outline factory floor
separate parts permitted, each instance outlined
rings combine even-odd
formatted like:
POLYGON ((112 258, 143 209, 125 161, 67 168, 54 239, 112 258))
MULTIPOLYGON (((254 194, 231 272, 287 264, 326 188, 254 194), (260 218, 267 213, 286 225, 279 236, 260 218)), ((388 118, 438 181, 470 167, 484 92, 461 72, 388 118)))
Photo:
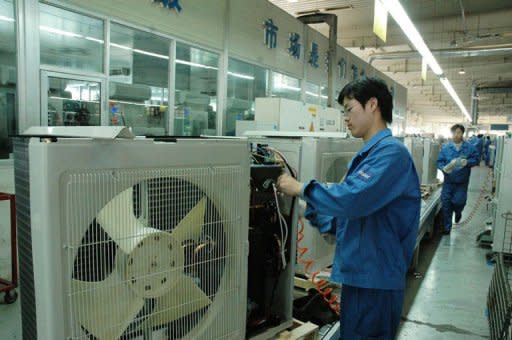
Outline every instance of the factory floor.
MULTIPOLYGON (((429 240, 425 240, 421 245, 420 259, 416 275, 409 274, 403 312, 403 319, 398 339, 480 339, 490 337, 486 315, 486 296, 493 268, 485 261, 488 250, 477 247, 475 240, 478 234, 482 230, 488 215, 485 204, 482 204, 472 220, 464 226, 455 226, 450 236, 435 235, 429 240)), ((0 303, 0 339, 21 339, 21 327, 20 306, 19 300, 10 305, 0 303)), ((472 172, 468 196, 468 201, 462 220, 464 221, 474 206, 487 176, 488 169, 484 167, 476 167, 472 172)), ((0 277, 9 277, 9 262, 4 260, 9 258, 9 249, 4 235, 0 235, 0 277)), ((3 301, 3 293, 0 300, 3 301)))
MULTIPOLYGON (((476 339, 489 338, 489 329, 486 314, 486 299, 493 268, 486 260, 486 254, 491 250, 478 247, 476 240, 477 236, 484 228, 485 222, 489 216, 485 203, 482 203, 472 219, 466 224, 461 226, 455 225, 450 235, 437 234, 431 240, 426 240, 421 244, 420 261, 417 271, 422 275, 418 278, 412 274, 408 276, 401 328, 398 336, 398 340, 413 339, 420 339, 424 340, 433 339, 476 339)), ((467 204, 462 216, 464 222, 475 206, 481 190, 488 176, 489 168, 483 166, 473 168, 470 181, 467 204)))

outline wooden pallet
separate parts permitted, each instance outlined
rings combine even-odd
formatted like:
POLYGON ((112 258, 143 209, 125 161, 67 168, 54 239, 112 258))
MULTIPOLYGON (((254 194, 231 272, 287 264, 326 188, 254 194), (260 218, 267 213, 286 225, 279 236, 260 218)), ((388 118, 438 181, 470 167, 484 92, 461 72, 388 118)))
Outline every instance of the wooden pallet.
POLYGON ((276 339, 279 340, 317 340, 319 337, 318 332, 319 334, 319 327, 311 322, 304 322, 294 319, 293 322, 293 326, 288 330, 282 332, 278 335, 276 339))
POLYGON ((311 280, 296 276, 294 276, 294 284, 295 288, 298 288, 303 290, 308 291, 315 288, 315 286, 313 282, 311 280))

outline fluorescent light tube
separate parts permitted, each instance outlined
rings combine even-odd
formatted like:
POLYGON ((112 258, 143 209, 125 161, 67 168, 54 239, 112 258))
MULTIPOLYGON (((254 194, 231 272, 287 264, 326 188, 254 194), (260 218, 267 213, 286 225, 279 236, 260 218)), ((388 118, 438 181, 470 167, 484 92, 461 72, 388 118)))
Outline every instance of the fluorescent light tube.
POLYGON ((455 102, 459 108, 469 121, 472 121, 472 119, 456 92, 447 78, 443 77, 444 78, 440 78, 440 80, 442 84, 455 102))
POLYGON ((410 41, 422 56, 435 74, 439 76, 443 74, 443 71, 435 58, 432 54, 414 25, 398 0, 374 0, 376 1, 380 1, 401 28, 410 41))

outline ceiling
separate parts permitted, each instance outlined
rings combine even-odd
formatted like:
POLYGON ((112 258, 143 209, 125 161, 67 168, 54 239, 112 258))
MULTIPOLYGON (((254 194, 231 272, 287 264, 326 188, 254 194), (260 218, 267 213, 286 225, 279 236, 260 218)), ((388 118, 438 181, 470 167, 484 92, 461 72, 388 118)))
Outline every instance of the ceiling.
MULTIPOLYGON (((467 109, 471 113, 472 87, 512 87, 512 0, 400 0, 418 30, 433 53, 467 109), (465 74, 459 74, 463 70, 465 74)), ((346 48, 398 82, 408 88, 408 124, 420 126, 461 122, 463 115, 434 74, 429 71, 426 82, 421 80, 421 60, 411 47, 405 35, 392 19, 388 18, 387 43, 382 42, 373 34, 374 0, 269 0, 294 16, 315 12, 332 13, 338 15, 338 44, 346 48)), ((503 122, 512 114, 512 93, 499 90, 491 94, 482 94, 478 97, 480 122, 484 123, 503 122)), ((328 29, 326 24, 311 25, 327 37, 328 29)))

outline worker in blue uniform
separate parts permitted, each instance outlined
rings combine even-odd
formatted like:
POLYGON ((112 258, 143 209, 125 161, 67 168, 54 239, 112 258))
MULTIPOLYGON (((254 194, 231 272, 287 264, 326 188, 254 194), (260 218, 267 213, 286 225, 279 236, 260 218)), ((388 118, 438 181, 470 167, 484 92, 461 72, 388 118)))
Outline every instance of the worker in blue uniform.
POLYGON ((485 165, 488 166, 490 165, 490 158, 491 154, 490 153, 490 149, 491 141, 490 136, 487 136, 484 142, 484 151, 485 165))
POLYGON ((479 164, 483 156, 483 135, 479 134, 481 135, 473 135, 468 141, 469 143, 473 145, 478 153, 479 164))
POLYGON ((278 179, 278 189, 286 195, 299 196, 307 203, 305 217, 322 232, 336 234, 336 247, 331 279, 342 284, 340 327, 340 338, 348 340, 367 339, 394 339, 400 322, 406 276, 413 254, 418 231, 421 203, 419 180, 411 156, 403 144, 393 137, 386 124, 392 121, 392 96, 385 83, 375 78, 363 78, 347 84, 340 93, 338 101, 344 107, 347 126, 354 137, 363 138, 365 143, 349 164, 349 169, 342 183, 326 185, 313 180, 302 184, 287 174, 278 179))
POLYGON ((444 175, 444 181, 441 196, 443 217, 444 231, 445 234, 450 234, 452 226, 452 222, 453 214, 455 214, 455 223, 459 223, 466 203, 470 172, 470 168, 479 164, 478 153, 474 146, 463 140, 463 136, 465 129, 461 124, 455 124, 451 129, 453 140, 443 146, 438 156, 437 165, 444 175))

